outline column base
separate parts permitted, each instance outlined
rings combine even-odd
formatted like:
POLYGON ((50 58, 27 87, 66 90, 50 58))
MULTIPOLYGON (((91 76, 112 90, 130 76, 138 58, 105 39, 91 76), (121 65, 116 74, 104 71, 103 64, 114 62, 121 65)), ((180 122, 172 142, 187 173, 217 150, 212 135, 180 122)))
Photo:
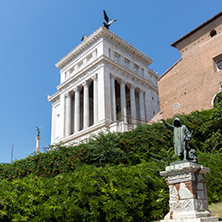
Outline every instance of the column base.
POLYGON ((129 131, 128 125, 129 126, 127 122, 120 122, 116 121, 116 122, 110 124, 109 128, 111 132, 124 132, 129 131))

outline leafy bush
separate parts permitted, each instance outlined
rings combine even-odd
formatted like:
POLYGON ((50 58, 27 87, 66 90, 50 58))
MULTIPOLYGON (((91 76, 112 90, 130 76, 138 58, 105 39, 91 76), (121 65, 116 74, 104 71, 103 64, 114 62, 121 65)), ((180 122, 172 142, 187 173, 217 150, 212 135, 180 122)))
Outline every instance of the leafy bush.
POLYGON ((1 199, 0 204, 0 221, 66 221, 147 221, 160 219, 167 211, 168 193, 165 182, 154 172, 150 171, 150 167, 149 163, 142 163, 135 166, 127 166, 122 165, 101 167, 87 166, 81 166, 76 168, 75 172, 58 175, 53 178, 47 179, 43 177, 38 177, 34 175, 30 175, 26 178, 19 180, 13 180, 10 182, 6 180, 2 180, 0 184, 1 199))
POLYGON ((205 153, 199 152, 198 155, 199 159, 199 163, 206 167, 210 168, 210 171, 207 173, 206 178, 207 187, 208 195, 208 202, 211 203, 215 203, 221 201, 222 201, 222 166, 221 162, 222 156, 222 149, 218 151, 213 153, 205 153))

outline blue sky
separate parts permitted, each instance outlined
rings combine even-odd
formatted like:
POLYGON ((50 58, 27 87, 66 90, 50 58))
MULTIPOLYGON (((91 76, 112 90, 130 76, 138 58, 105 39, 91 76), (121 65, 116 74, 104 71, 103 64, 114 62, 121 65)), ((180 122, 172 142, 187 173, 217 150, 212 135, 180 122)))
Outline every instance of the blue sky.
POLYGON ((41 127, 41 135, 40 147, 46 147, 50 144, 51 116, 51 104, 47 100, 47 96, 55 93, 60 77, 59 71, 54 64, 79 44, 82 35, 89 35, 102 25, 103 15, 103 8, 107 11, 108 16, 119 20, 111 26, 110 30, 134 46, 154 60, 150 67, 160 75, 180 58, 180 54, 178 50, 170 46, 176 40, 220 12, 221 0, 188 0, 184 1, 172 0, 114 0, 110 1, 102 0, 2 0, 0 10, 0 26, 1 30, 0 39, 0 162, 11 162, 11 147, 14 145, 13 160, 24 158, 35 151, 36 141, 36 126, 41 127))

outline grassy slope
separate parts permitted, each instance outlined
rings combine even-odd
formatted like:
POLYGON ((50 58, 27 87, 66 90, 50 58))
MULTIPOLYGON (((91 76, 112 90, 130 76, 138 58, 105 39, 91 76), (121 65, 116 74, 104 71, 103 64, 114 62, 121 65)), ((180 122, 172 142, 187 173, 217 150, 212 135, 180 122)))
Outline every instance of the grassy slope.
POLYGON ((218 217, 222 220, 222 202, 220 202, 218 203, 209 205, 209 209, 212 213, 213 216, 217 216, 218 217))

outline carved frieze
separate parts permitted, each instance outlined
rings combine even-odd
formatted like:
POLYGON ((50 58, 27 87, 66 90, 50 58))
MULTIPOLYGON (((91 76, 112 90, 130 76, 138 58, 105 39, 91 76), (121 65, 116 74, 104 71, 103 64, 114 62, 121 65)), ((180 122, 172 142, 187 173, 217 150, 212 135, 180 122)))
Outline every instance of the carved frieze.
POLYGON ((177 182, 182 180, 185 181, 193 180, 195 177, 195 175, 193 173, 189 172, 188 173, 184 173, 173 175, 169 175, 168 177, 168 181, 170 184, 173 183, 177 183, 177 182))
POLYGON ((172 212, 181 210, 181 208, 179 200, 175 201, 169 201, 169 203, 170 211, 172 212))

